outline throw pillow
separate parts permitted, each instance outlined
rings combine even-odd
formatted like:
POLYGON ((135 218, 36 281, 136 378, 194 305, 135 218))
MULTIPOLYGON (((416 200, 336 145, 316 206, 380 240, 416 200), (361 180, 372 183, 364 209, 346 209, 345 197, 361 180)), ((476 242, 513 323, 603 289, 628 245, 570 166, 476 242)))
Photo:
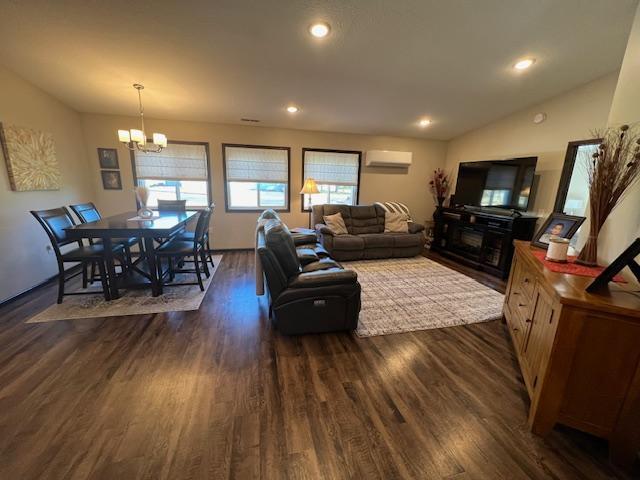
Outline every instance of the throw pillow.
POLYGON ((328 228, 333 231, 334 235, 340 235, 349 234, 347 229, 343 218, 340 212, 337 213, 332 215, 324 216, 323 215, 323 219, 328 228))
POLYGON ((407 215, 403 213, 389 212, 385 212, 385 226, 384 233, 408 233, 408 226, 407 215))

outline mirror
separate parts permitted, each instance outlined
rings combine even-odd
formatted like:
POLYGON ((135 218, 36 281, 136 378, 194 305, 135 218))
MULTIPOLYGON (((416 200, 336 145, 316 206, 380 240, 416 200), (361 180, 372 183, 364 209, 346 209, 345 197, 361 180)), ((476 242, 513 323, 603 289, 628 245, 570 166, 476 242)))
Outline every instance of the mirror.
MULTIPOLYGON (((561 177, 554 208, 554 212, 583 217, 588 216, 589 189, 589 184, 586 164, 592 157, 598 146, 601 142, 601 138, 569 142, 567 149, 561 177)), ((575 247, 584 227, 581 227, 571 240, 571 245, 575 247)))

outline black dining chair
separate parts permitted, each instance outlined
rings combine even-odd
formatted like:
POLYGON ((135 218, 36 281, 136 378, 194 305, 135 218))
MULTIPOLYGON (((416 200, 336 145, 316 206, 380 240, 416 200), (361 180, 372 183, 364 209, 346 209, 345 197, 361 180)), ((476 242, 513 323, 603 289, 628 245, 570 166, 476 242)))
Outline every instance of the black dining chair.
MULTIPOLYGON (((81 223, 86 223, 100 220, 102 217, 97 208, 92 202, 82 204, 70 205, 71 209, 78 218, 81 223)), ((127 268, 133 264, 133 259, 131 249, 134 245, 138 245, 141 253, 143 249, 141 240, 135 237, 129 238, 112 238, 113 244, 121 244, 124 250, 126 262, 124 268, 127 268)), ((91 265, 90 283, 93 283, 95 276, 95 264, 91 265)), ((89 239, 89 244, 101 244, 101 239, 89 239)))
POLYGON ((158 199, 158 211, 162 213, 163 212, 182 212, 186 211, 186 200, 166 200, 158 199))
MULTIPOLYGON (((65 229, 75 226, 71 213, 64 207, 54 209, 34 211, 30 212, 44 229, 48 236, 55 254, 58 266, 58 304, 62 303, 63 297, 69 295, 103 293, 106 300, 110 300, 109 287, 107 279, 103 246, 96 244, 85 246, 81 240, 75 240, 68 237, 65 229), (83 280, 83 287, 86 287, 86 268, 87 264, 94 262, 98 265, 102 287, 102 292, 65 292, 65 283, 79 274, 75 274, 67 278, 63 264, 71 262, 82 264, 83 280), (60 248, 77 242, 77 247, 62 252, 60 248)), ((123 246, 118 244, 113 246, 114 254, 123 256, 123 246)))
POLYGON ((168 241, 162 245, 156 250, 159 282, 164 285, 164 278, 168 275, 171 282, 174 280, 176 273, 195 273, 197 278, 197 282, 171 283, 166 286, 185 285, 199 285, 201 291, 204 291, 204 285, 202 279, 202 271, 208 279, 210 275, 207 263, 205 234, 208 228, 210 216, 212 211, 209 207, 199 213, 198 219, 194 233, 193 240, 182 240, 176 237, 168 241), (194 263, 194 269, 190 269, 178 268, 185 263, 194 263), (162 261, 163 257, 167 259, 168 269, 163 271, 162 261), (186 260, 189 258, 193 258, 193 260, 186 260))
MULTIPOLYGON (((210 241, 210 235, 209 224, 205 230, 205 236, 206 256, 207 260, 211 263, 212 268, 215 267, 211 252, 210 241)), ((195 231, 184 231, 179 233, 177 237, 181 240, 188 241, 193 241, 195 233, 195 231)), ((210 219, 213 214, 215 209, 215 204, 211 203, 209 207, 211 210, 209 217, 210 219)))

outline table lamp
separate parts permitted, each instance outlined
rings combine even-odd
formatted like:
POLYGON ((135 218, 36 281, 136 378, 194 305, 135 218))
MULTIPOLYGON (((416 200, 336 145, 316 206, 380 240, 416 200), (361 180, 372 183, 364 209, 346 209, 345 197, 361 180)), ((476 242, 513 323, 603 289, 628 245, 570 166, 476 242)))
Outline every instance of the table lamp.
POLYGON ((311 226, 312 194, 316 194, 320 192, 316 183, 314 179, 309 177, 305 181, 302 189, 299 194, 309 195, 308 200, 309 198, 309 229, 311 226))

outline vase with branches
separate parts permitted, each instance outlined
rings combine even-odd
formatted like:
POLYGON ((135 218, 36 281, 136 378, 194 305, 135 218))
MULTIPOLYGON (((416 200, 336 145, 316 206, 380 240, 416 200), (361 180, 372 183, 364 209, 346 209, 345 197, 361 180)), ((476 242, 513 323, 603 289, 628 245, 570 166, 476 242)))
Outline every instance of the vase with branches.
POLYGON ((450 184, 449 175, 445 173, 443 169, 437 168, 439 169, 434 170, 431 180, 429 182, 430 189, 432 194, 434 198, 437 202, 438 206, 442 207, 445 199, 449 192, 450 188, 450 184))
POLYGON ((640 179, 640 129, 637 124, 632 129, 627 125, 594 132, 595 137, 603 139, 597 150, 591 157, 581 160, 586 164, 589 186, 589 230, 588 239, 575 262, 591 266, 597 265, 597 242, 599 233, 608 217, 621 201, 634 183, 640 179))

